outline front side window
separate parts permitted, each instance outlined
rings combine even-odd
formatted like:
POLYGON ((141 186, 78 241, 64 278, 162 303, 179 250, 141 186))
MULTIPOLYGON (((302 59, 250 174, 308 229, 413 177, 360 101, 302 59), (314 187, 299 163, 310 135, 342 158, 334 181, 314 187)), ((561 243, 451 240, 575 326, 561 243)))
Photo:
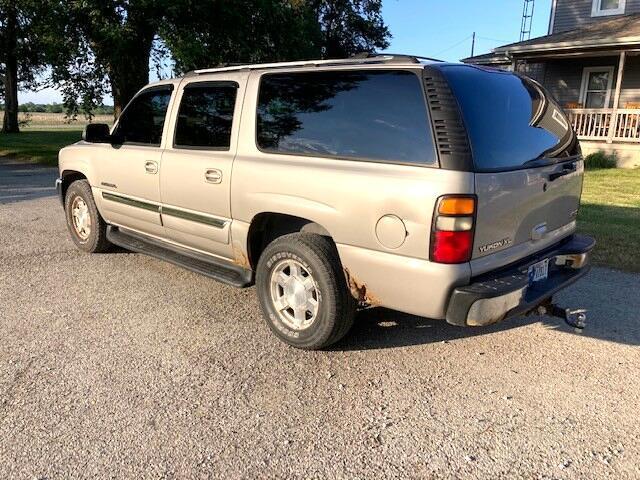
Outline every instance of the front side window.
POLYGON ((592 16, 597 16, 616 15, 625 13, 625 8, 626 0, 593 0, 592 9, 592 16))
POLYGON ((229 82, 220 82, 216 83, 193 83, 186 86, 184 90, 179 109, 174 146, 190 148, 221 149, 228 150, 230 146, 231 132, 236 98, 237 84, 229 82))
POLYGON ((585 108, 608 108, 610 99, 613 79, 614 67, 595 67, 591 68, 585 68, 583 74, 581 93, 581 102, 585 108))
POLYGON ((154 146, 160 146, 167 110, 171 96, 171 88, 153 88, 139 94, 127 105, 120 118, 114 134, 121 142, 154 146))
POLYGON ((263 76, 260 84, 257 114, 257 145, 263 150, 272 152, 431 165, 436 163, 435 151, 431 134, 421 82, 418 76, 409 71, 370 70, 366 71, 335 71, 268 74, 263 76))

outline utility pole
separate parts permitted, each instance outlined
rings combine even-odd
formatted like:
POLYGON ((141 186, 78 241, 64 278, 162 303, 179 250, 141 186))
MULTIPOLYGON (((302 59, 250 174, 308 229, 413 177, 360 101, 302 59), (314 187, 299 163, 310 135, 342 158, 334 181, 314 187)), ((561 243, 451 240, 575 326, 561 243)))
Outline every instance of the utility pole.
POLYGON ((476 32, 473 32, 472 38, 471 53, 471 57, 475 56, 474 55, 475 43, 476 36, 476 32))

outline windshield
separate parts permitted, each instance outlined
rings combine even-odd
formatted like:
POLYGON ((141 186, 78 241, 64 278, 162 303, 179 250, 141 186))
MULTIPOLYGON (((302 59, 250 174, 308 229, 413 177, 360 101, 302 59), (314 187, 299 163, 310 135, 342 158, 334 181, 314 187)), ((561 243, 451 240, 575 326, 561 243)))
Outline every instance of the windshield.
POLYGON ((441 68, 459 104, 471 146, 476 171, 496 171, 518 169, 536 160, 554 161, 578 154, 578 144, 567 117, 553 98, 537 83, 509 72, 463 65, 446 65, 441 68))

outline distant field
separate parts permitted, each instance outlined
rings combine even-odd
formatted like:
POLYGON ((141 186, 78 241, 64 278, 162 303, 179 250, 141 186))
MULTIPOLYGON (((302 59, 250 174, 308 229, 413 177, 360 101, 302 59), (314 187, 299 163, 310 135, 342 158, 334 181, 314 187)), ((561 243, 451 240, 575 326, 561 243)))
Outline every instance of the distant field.
MULTIPOLYGON (((27 131, 32 130, 81 130, 89 121, 82 115, 78 115, 75 121, 70 121, 61 113, 38 113, 32 112, 28 113, 19 113, 19 121, 29 120, 27 124, 20 129, 27 131)), ((111 125, 113 121, 113 115, 98 115, 93 117, 92 123, 106 123, 111 125)), ((0 110, 0 120, 4 112, 0 110)))

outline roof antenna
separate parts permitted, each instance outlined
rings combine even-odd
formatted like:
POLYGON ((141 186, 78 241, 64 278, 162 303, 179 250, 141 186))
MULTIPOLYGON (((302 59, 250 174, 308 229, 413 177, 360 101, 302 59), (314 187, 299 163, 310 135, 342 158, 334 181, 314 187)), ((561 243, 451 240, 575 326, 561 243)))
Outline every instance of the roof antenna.
POLYGON ((520 36, 520 41, 530 40, 531 36, 532 22, 534 11, 534 0, 524 0, 523 12, 522 17, 520 36))

